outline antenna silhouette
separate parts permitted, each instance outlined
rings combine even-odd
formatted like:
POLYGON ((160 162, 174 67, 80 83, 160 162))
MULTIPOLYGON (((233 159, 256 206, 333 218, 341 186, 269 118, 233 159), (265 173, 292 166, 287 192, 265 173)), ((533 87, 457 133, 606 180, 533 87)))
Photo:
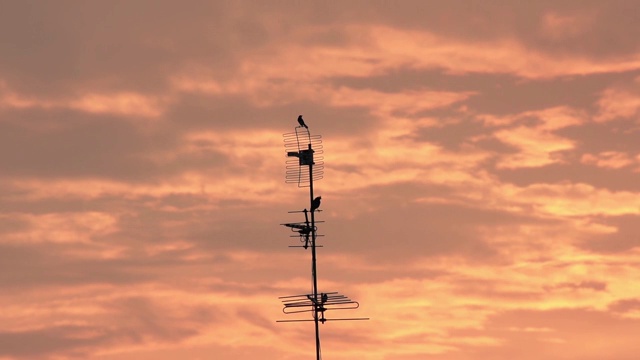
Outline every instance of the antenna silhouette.
POLYGON ((298 159, 288 159, 286 162, 286 183, 297 183, 299 187, 310 187, 311 197, 313 201, 313 180, 321 180, 323 177, 324 164, 323 159, 323 149, 321 137, 320 135, 311 136, 308 127, 302 125, 295 128, 295 132, 283 134, 288 157, 294 157, 298 159), (309 167, 307 172, 305 166, 309 167))
POLYGON ((299 211, 292 211, 288 213, 303 213, 305 221, 281 224, 295 233, 292 237, 297 237, 303 245, 293 246, 311 250, 312 274, 312 293, 279 297, 284 304, 283 313, 288 314, 297 314, 308 313, 312 314, 312 319, 279 320, 276 322, 296 322, 313 321, 315 328, 316 359, 321 360, 319 325, 329 321, 368 320, 368 318, 326 318, 325 312, 331 310, 349 310, 358 308, 360 304, 337 292, 320 292, 318 288, 317 271, 316 248, 322 246, 316 244, 317 238, 324 236, 317 234, 317 223, 324 222, 315 220, 315 212, 321 212, 321 196, 314 197, 314 181, 322 180, 324 167, 323 156, 317 156, 323 154, 321 135, 311 135, 308 127, 300 115, 298 119, 299 126, 295 128, 293 132, 283 134, 284 142, 287 153, 286 170, 286 183, 296 183, 298 187, 309 187, 309 207, 299 211))

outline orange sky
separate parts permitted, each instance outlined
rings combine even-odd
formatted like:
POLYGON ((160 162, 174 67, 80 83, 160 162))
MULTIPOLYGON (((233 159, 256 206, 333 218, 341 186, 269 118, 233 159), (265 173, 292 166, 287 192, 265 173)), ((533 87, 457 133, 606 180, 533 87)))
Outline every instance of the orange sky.
POLYGON ((281 134, 293 131, 297 114, 303 114, 312 132, 323 136, 325 172, 315 191, 322 199, 318 272, 321 291, 338 291, 360 302, 360 309, 347 315, 371 317, 369 322, 337 322, 321 325, 323 358, 329 360, 529 360, 637 360, 640 323, 640 141, 640 20, 636 1, 513 1, 352 1, 331 3, 294 1, 250 2, 214 1, 15 1, 0 2, 0 359, 88 359, 111 360, 225 359, 298 360, 315 358, 312 323, 284 324, 279 296, 303 293, 310 289, 309 252, 286 247, 296 243, 279 223, 299 220, 287 211, 308 207, 308 190, 284 183, 286 157, 281 134))

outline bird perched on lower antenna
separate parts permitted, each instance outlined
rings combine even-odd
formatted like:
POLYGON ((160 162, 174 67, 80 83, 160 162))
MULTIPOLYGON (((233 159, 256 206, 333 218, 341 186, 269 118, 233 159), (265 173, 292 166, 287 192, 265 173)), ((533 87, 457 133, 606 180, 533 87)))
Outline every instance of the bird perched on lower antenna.
POLYGON ((311 212, 315 211, 316 210, 320 207, 321 201, 321 196, 317 196, 312 202, 311 207, 311 212))
POLYGON ((302 117, 302 115, 299 115, 297 119, 297 120, 300 125, 301 126, 306 128, 307 130, 308 128, 308 127, 305 123, 302 117))

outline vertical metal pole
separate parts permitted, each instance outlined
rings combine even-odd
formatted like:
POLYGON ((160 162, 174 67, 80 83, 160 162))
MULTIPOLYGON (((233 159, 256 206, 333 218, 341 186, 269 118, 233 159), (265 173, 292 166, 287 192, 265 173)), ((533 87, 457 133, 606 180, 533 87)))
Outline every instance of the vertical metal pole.
MULTIPOLYGON (((311 240, 312 260, 313 295, 314 309, 315 339, 316 337, 316 360, 320 360, 320 344, 318 310, 319 312, 319 307, 317 303, 318 299, 317 274, 316 261, 316 238, 315 215, 315 210, 311 212, 311 224, 312 236, 311 240)), ((313 167, 314 163, 313 158, 313 152, 311 144, 308 144, 308 149, 311 154, 311 162, 309 165, 310 191, 310 210, 312 207, 314 198, 313 183, 313 167)))

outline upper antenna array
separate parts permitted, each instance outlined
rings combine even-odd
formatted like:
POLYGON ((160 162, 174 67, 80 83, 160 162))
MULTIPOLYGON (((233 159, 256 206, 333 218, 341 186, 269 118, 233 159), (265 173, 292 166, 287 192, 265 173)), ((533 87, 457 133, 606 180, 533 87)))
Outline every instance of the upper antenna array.
POLYGON ((295 128, 294 132, 284 134, 285 149, 288 155, 286 163, 286 183, 297 183, 298 187, 309 187, 312 181, 311 180, 317 181, 323 178, 324 163, 323 150, 321 135, 310 135, 308 128, 300 126, 295 128), (312 175, 303 167, 312 165, 314 169, 312 175))

